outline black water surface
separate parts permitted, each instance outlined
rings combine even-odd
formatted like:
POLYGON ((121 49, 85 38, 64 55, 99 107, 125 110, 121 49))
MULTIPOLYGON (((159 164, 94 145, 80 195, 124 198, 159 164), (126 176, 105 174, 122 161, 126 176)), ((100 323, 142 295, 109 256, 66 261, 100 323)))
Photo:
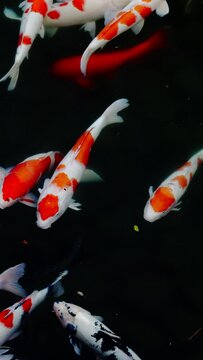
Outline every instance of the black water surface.
MULTIPOLYGON (((89 36, 75 27, 59 30, 54 38, 37 38, 30 52, 29 59, 23 63, 15 92, 7 92, 7 83, 0 83, 0 114, 1 118, 0 159, 1 166, 9 167, 34 154, 54 150, 59 150, 66 153, 86 128, 115 100, 122 97, 128 98, 131 106, 121 113, 126 122, 105 128, 92 149, 89 166, 102 175, 104 182, 97 184, 81 184, 76 194, 76 200, 82 203, 82 212, 68 210, 48 231, 37 228, 35 210, 19 204, 0 212, 1 249, 0 254, 0 271, 20 262, 27 262, 27 271, 22 283, 29 293, 47 285, 63 270, 68 268, 71 273, 62 281, 66 292, 61 299, 75 303, 104 318, 105 324, 122 337, 129 346, 144 360, 203 360, 203 285, 202 281, 203 271, 202 211, 203 205, 203 168, 199 169, 183 199, 180 212, 172 212, 159 221, 150 224, 143 219, 143 210, 148 197, 149 185, 157 186, 171 173, 186 161, 190 156, 203 147, 203 3, 199 0, 193 0, 186 8, 186 0, 169 0, 170 14, 162 19, 155 14, 148 18, 142 31, 137 37, 129 31, 112 41, 103 51, 113 51, 115 47, 122 48, 132 46, 144 40, 156 30, 163 28, 169 32, 169 42, 167 47, 148 56, 139 63, 131 63, 119 69, 113 77, 102 81, 93 89, 85 88, 71 82, 54 78, 48 71, 51 64, 59 58, 82 53, 90 41, 89 36), (134 231, 134 225, 138 225, 139 232, 134 231), (79 296, 78 291, 83 292, 84 297, 79 296), (27 246, 22 240, 28 240, 27 246), (199 329, 198 334, 192 336, 199 329)), ((10 343, 20 359, 64 360, 77 358, 68 342, 68 338, 52 310, 52 298, 35 310, 26 324, 22 334, 10 343)), ((0 45, 0 75, 4 75, 13 63, 18 35, 19 23, 5 18, 2 14, 4 6, 18 7, 12 0, 1 1, 0 45)), ((0 299, 0 308, 4 309, 18 300, 16 296, 2 292, 0 299)), ((95 355, 85 348, 80 359, 94 359, 95 355)), ((98 29, 102 27, 102 22, 98 22, 98 29)))

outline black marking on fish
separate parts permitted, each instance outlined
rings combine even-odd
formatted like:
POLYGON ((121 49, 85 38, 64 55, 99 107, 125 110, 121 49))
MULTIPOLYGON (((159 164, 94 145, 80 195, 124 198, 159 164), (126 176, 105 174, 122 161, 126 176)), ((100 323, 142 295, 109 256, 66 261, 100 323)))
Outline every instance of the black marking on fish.
MULTIPOLYGON (((115 352, 116 347, 117 348, 132 358, 132 354, 130 353, 128 348, 122 341, 120 337, 115 334, 110 330, 104 327, 102 323, 100 323, 99 326, 100 330, 96 331, 93 335, 90 335, 95 338, 98 343, 101 339, 101 351, 105 353, 106 352, 115 352)), ((112 353, 106 356, 106 357, 113 360, 117 359, 117 358, 114 353, 112 353)))
POLYGON ((77 331, 77 330, 76 326, 72 325, 73 324, 68 323, 66 327, 67 330, 70 335, 75 335, 77 331))

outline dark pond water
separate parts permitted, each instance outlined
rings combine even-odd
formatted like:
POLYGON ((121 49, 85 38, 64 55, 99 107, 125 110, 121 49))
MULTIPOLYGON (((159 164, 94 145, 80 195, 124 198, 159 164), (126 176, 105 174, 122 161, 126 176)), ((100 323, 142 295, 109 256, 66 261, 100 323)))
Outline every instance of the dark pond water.
MULTIPOLYGON (((107 45, 103 51, 114 51, 116 47, 124 49, 142 42, 158 29, 166 29, 168 36, 167 47, 146 56, 139 62, 131 62, 119 68, 115 73, 101 79, 91 88, 81 86, 74 82, 54 77, 49 72, 50 65, 60 58, 81 54, 90 42, 90 36, 76 27, 60 29, 53 38, 37 38, 30 52, 29 59, 23 63, 16 89, 12 92, 7 92, 7 83, 0 83, 1 138, 0 147, 0 162, 2 167, 9 167, 34 154, 58 149, 66 154, 82 132, 115 100, 124 97, 129 99, 130 106, 122 112, 124 123, 105 128, 92 149, 89 166, 100 174, 104 181, 98 184, 81 184, 74 198, 82 204, 82 212, 68 210, 48 231, 37 228, 35 209, 19 204, 0 212, 1 249, 0 254, 0 271, 20 262, 27 263, 27 272, 21 282, 28 292, 47 286, 64 269, 69 268, 69 274, 63 281, 65 292, 61 299, 77 304, 104 318, 105 324, 122 337, 131 348, 144 360, 173 360, 178 359, 203 360, 203 281, 203 243, 202 239, 203 169, 200 167, 182 200, 181 211, 171 213, 157 222, 149 223, 143 219, 143 210, 148 197, 149 185, 156 187, 192 155, 203 147, 203 44, 203 3, 199 0, 192 0, 186 8, 186 0, 169 1, 170 14, 160 19, 155 13, 148 18, 142 31, 136 38, 130 30, 107 45), (139 226, 139 232, 134 231, 134 225, 139 226), (77 291, 84 293, 83 298, 77 291)), ((52 311, 53 300, 49 299, 31 314, 20 336, 8 344, 14 349, 19 359, 69 360, 77 358, 68 342, 67 335, 52 311)), ((20 23, 5 18, 2 13, 5 5, 18 10, 16 1, 1 1, 1 17, 0 28, 1 50, 0 75, 4 75, 13 63, 20 23)), ((0 309, 5 308, 19 299, 10 293, 1 292, 0 309)), ((84 348, 81 359, 94 359, 92 352, 84 348)), ((104 25, 101 20, 97 25, 97 31, 104 25)))

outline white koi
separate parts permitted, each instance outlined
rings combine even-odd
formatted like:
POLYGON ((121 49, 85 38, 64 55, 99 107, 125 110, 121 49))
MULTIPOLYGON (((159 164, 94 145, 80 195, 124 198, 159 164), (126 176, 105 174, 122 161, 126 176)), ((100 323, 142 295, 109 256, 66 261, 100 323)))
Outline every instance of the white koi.
MULTIPOLYGON (((37 225, 42 228, 45 229, 49 228, 53 222, 54 222, 69 208, 76 210, 80 210, 80 204, 75 202, 72 198, 80 180, 86 176, 92 180, 95 179, 95 174, 88 174, 86 168, 92 146, 104 127, 110 124, 123 122, 123 119, 116 114, 124 109, 129 105, 127 99, 120 99, 111 104, 106 110, 83 134, 57 167, 53 175, 50 180, 45 180, 45 183, 38 200, 37 207, 37 225)), ((98 178, 97 174, 96 181, 98 178)))
POLYGON ((144 219, 150 222, 153 222, 159 219, 168 214, 171 211, 177 211, 181 209, 177 207, 182 203, 179 201, 187 189, 196 171, 201 164, 203 160, 203 149, 193 156, 183 165, 176 171, 171 174, 167 179, 163 181, 157 189, 153 192, 152 186, 149 190, 150 197, 145 206, 144 211, 144 219))
POLYGON ((109 329, 102 321, 101 317, 93 316, 86 310, 76 305, 68 303, 62 301, 60 302, 55 302, 53 307, 56 315, 62 325, 67 331, 69 338, 70 343, 72 344, 77 355, 80 355, 81 351, 81 343, 83 343, 95 352, 99 358, 105 359, 126 360, 141 360, 136 353, 128 347, 122 342, 122 339, 109 329))

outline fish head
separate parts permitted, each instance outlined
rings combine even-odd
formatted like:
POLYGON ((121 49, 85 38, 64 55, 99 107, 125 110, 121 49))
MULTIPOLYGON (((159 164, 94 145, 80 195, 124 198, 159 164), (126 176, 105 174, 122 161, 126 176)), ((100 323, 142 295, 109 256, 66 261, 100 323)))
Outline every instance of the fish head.
POLYGON ((84 313, 90 314, 89 312, 82 308, 76 305, 69 303, 63 302, 65 301, 62 301, 58 302, 54 302, 53 308, 56 315, 64 328, 65 326, 69 331, 69 332, 73 334, 75 331, 76 333, 77 323, 77 315, 82 312, 82 313, 86 314, 84 313))
POLYGON ((149 222, 153 222, 159 219, 163 216, 164 216, 164 215, 163 211, 162 213, 158 212, 156 213, 153 209, 150 203, 150 201, 148 201, 144 209, 144 213, 143 216, 145 220, 149 222))

